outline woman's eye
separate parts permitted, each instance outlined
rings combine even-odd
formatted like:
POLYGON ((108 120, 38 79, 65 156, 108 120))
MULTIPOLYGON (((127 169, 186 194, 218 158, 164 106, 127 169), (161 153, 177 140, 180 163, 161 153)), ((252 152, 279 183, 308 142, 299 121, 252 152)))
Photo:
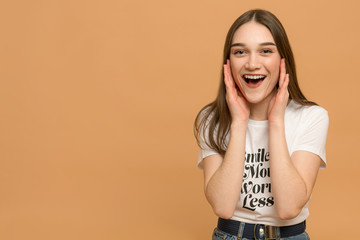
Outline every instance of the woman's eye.
POLYGON ((263 49, 265 50, 260 51, 265 54, 272 53, 272 50, 268 49, 263 49))
POLYGON ((241 55, 245 54, 245 51, 243 50, 238 50, 234 51, 234 54, 237 55, 241 55))

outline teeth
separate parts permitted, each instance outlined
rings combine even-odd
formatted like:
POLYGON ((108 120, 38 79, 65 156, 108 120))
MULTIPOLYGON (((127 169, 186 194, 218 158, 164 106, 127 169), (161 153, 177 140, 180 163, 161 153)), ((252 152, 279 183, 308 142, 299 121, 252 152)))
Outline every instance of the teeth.
POLYGON ((244 75, 244 78, 249 79, 258 79, 265 78, 265 76, 261 75, 244 75))

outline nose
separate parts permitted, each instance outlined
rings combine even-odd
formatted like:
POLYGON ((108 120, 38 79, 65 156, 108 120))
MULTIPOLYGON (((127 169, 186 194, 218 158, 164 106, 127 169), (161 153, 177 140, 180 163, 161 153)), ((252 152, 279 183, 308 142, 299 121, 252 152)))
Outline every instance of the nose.
POLYGON ((249 56, 248 62, 245 64, 245 68, 249 70, 255 70, 260 68, 260 65, 255 56, 249 56))

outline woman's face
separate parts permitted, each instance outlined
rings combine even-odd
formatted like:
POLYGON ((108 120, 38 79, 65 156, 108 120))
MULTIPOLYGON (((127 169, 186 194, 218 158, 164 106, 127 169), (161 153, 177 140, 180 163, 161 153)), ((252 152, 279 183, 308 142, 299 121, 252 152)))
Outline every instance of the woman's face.
POLYGON ((263 25, 253 21, 251 21, 243 25, 237 29, 233 37, 230 53, 230 59, 232 75, 240 90, 249 103, 255 104, 264 101, 270 101, 275 91, 276 85, 279 79, 280 63, 281 58, 272 35, 270 31, 263 25))

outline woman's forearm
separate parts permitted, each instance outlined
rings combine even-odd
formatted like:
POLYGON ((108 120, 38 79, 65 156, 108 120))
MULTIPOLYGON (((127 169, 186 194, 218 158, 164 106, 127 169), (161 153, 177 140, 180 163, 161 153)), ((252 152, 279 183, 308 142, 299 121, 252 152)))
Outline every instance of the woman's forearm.
POLYGON ((232 217, 234 210, 239 199, 241 190, 243 175, 244 163, 247 122, 243 124, 232 124, 231 128, 229 144, 223 160, 220 166, 212 176, 207 185, 205 190, 205 194, 214 211, 219 217, 226 218, 232 217))
POLYGON ((309 194, 304 181, 298 172, 290 157, 285 136, 285 131, 284 123, 269 123, 269 144, 270 158, 271 180, 272 188, 277 210, 280 218, 285 219, 290 219, 296 217, 308 200, 309 194))

